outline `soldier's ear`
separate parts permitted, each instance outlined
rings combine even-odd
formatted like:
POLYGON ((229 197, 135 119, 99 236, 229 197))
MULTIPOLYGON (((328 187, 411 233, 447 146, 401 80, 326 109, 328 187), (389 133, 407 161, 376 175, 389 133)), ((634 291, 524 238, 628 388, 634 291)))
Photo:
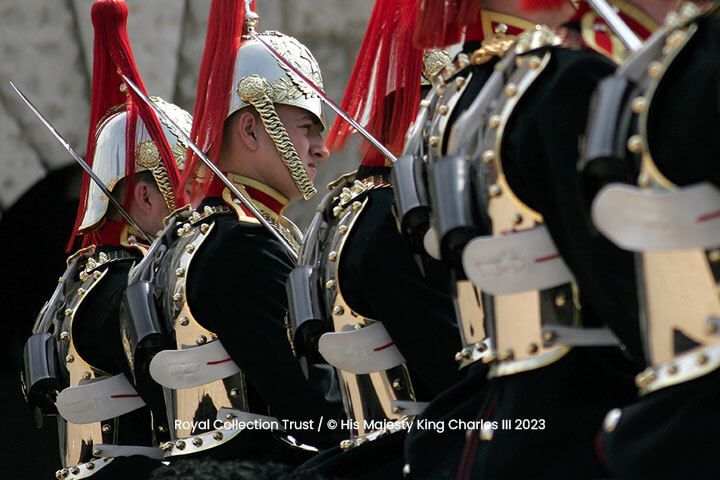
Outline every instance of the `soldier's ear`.
POLYGON ((258 118, 251 112, 246 110, 240 113, 239 117, 234 125, 235 133, 239 138, 246 148, 252 151, 256 151, 260 146, 258 141, 259 137, 259 133, 258 129, 262 127, 258 118))
POLYGON ((154 204, 157 200, 156 195, 153 195, 153 188, 147 181, 140 181, 136 182, 133 188, 133 198, 138 208, 145 214, 150 214, 154 208, 154 204))

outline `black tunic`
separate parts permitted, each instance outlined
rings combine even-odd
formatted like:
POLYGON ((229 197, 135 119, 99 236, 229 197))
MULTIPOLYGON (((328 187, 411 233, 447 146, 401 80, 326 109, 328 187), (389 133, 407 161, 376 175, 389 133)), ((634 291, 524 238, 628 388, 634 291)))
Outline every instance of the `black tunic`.
MULTIPOLYGON (((132 254, 131 258, 109 262, 106 267, 107 272, 100 282, 83 301, 73 320, 73 340, 80 355, 91 365, 111 375, 123 374, 130 375, 121 340, 120 329, 120 307, 127 285, 128 273, 133 264, 141 259, 141 255, 135 250, 125 250, 132 254)), ((152 446, 152 429, 150 413, 147 408, 141 408, 122 416, 116 433, 118 445, 152 446)), ((91 478, 106 479, 120 478, 127 474, 139 479, 148 478, 152 472, 160 463, 147 457, 137 456, 117 458, 91 478)), ((95 258, 99 252, 108 253, 123 248, 102 246, 97 248, 95 258)), ((98 270, 103 271, 102 265, 98 270)))
MULTIPOLYGON (((196 319, 202 326, 215 333, 233 360, 245 374, 250 388, 249 399, 252 411, 283 419, 303 421, 313 420, 316 426, 321 418, 341 418, 339 402, 327 400, 325 393, 329 389, 326 376, 306 379, 291 349, 284 321, 287 308, 285 283, 294 263, 291 257, 265 227, 257 224, 238 221, 234 214, 215 215, 215 227, 193 258, 187 282, 188 303, 196 319)), ((230 442, 205 452, 214 457, 261 459, 292 463, 308 458, 308 453, 282 446, 269 431, 243 431, 230 442)), ((324 427, 320 432, 307 429, 288 431, 298 440, 317 446, 328 446, 340 441, 324 427)), ((221 198, 208 198, 200 206, 224 204, 221 198)))
MULTIPOLYGON (((343 285, 343 295, 349 306, 356 312, 370 319, 381 321, 404 357, 410 373, 417 400, 427 402, 462 378, 453 359, 460 346, 457 328, 454 322, 452 302, 447 289, 447 274, 438 261, 423 257, 421 270, 410 246, 399 233, 392 213, 393 195, 389 188, 373 189, 357 198, 361 202, 367 195, 368 203, 349 235, 345 245, 339 270, 339 283, 343 285)), ((301 467, 302 471, 317 471, 329 476, 337 475, 346 478, 402 478, 404 432, 398 432, 344 452, 337 448, 324 452, 301 467)), ((358 170, 357 180, 374 175, 389 177, 389 167, 363 167, 358 170)))
MULTIPOLYGON (((715 456, 720 447, 720 440, 715 430, 720 421, 720 371, 716 370, 700 378, 656 391, 642 397, 638 403, 622 410, 620 419, 612 433, 603 433, 601 442, 604 458, 616 478, 719 478, 720 468, 715 456)), ((720 173, 717 156, 720 151, 720 139, 717 133, 720 122, 720 98, 718 90, 720 81, 720 23, 716 16, 698 19, 698 31, 676 58, 662 79, 651 104, 648 120, 648 140, 655 164, 670 181, 682 187, 707 180, 720 188, 720 173)))

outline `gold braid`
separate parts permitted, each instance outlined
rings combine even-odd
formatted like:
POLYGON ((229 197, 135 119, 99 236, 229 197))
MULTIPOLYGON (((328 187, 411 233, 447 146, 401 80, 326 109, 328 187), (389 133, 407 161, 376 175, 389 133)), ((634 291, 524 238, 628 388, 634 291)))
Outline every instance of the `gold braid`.
POLYGON ((305 168, 284 126, 278 116, 268 92, 270 88, 266 80, 258 75, 249 75, 241 80, 237 87, 237 93, 243 101, 253 106, 258 112, 268 134, 274 142, 276 148, 300 192, 305 200, 312 198, 317 192, 309 177, 305 168))
POLYGON ((176 210, 175 193, 167 173, 167 169, 161 160, 157 145, 151 140, 139 143, 135 148, 135 161, 137 166, 150 171, 170 211, 176 210))

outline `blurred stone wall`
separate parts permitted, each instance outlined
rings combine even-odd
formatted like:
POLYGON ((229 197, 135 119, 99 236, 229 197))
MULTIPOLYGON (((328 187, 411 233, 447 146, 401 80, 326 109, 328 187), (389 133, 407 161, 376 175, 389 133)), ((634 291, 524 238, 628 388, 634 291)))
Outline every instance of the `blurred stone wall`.
MULTIPOLYGON (((92 56, 92 27, 90 17, 91 0, 3 0, 0 4, 0 218, 26 191, 49 173, 71 163, 70 158, 15 95, 7 82, 14 81, 79 152, 84 152, 89 105, 89 93, 92 56)), ((210 0, 126 0, 130 8, 128 27, 138 65, 149 91, 192 111, 199 65, 203 46, 210 0)), ((257 0, 262 29, 275 29, 296 37, 313 51, 322 68, 327 92, 339 101, 357 53, 372 5, 371 0, 257 0)), ((357 156, 351 149, 326 161, 317 179, 319 190, 332 178, 355 167, 357 156)), ((302 226, 306 225, 316 203, 292 206, 288 214, 302 226)))

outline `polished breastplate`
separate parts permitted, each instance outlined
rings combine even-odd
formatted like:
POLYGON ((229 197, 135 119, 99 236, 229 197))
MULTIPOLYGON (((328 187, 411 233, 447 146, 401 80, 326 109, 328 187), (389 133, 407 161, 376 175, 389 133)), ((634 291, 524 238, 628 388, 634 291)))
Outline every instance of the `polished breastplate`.
POLYGON ((205 328, 195 319, 188 303, 187 280, 196 254, 209 236, 213 234, 216 227, 215 218, 217 214, 230 214, 230 207, 207 207, 201 212, 195 212, 188 222, 177 225, 177 240, 169 247, 158 270, 156 288, 162 292, 161 303, 166 329, 174 340, 175 349, 164 350, 156 355, 150 364, 150 373, 154 380, 163 386, 171 441, 162 444, 166 457, 184 455, 213 448, 228 441, 240 433, 241 429, 233 427, 232 420, 248 411, 247 387, 244 375, 227 353, 214 332, 205 328))
POLYGON ((387 182, 374 176, 345 187, 332 205, 332 214, 335 220, 329 228, 320 258, 320 275, 323 301, 329 316, 331 331, 320 336, 318 348, 325 360, 336 368, 339 377, 341 392, 346 413, 352 424, 350 430, 351 438, 341 445, 347 448, 373 439, 386 432, 385 425, 417 413, 414 394, 404 358, 381 323, 357 313, 345 300, 339 271, 347 241, 370 200, 366 193, 371 190, 390 186, 387 182))
POLYGON ((694 35, 698 27, 694 21, 701 11, 686 5, 657 39, 629 61, 635 68, 644 67, 639 78, 634 79, 639 86, 627 103, 631 113, 630 128, 633 134, 625 136, 625 146, 640 167, 635 185, 611 184, 601 190, 593 204, 593 219, 599 230, 620 246, 635 253, 643 339, 648 369, 636 378, 641 393, 647 393, 704 375, 720 366, 720 298, 717 293, 720 282, 720 189, 706 182, 680 187, 665 177, 653 160, 647 132, 648 119, 654 96, 666 72, 694 35))
MULTIPOLYGON (((56 316, 60 318, 57 339, 57 349, 59 360, 66 375, 66 387, 59 392, 55 403, 58 411, 58 427, 63 468, 55 474, 60 479, 77 479, 90 477, 110 463, 114 457, 139 454, 159 459, 159 450, 146 446, 134 446, 118 445, 118 433, 123 427, 123 415, 145 406, 144 402, 123 374, 111 375, 95 367, 79 354, 74 338, 76 332, 74 324, 76 315, 86 298, 92 295, 95 288, 101 288, 110 263, 131 258, 123 249, 94 255, 87 259, 79 273, 79 279, 76 283, 66 284, 65 304, 56 316)), ((152 427, 148 422, 147 429, 151 431, 152 427)))

